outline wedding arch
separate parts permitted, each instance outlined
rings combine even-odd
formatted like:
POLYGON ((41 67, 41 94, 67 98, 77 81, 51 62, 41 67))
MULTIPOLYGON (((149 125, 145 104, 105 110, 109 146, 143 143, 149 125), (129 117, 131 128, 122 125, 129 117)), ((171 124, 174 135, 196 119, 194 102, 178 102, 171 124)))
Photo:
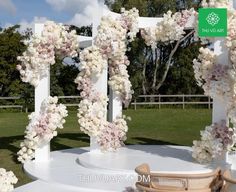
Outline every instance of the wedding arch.
MULTIPOLYGON (((198 57, 192 62, 197 82, 204 90, 205 94, 213 98, 213 104, 212 125, 208 126, 201 133, 201 140, 193 143, 193 148, 182 146, 148 146, 138 145, 122 147, 128 130, 126 121, 128 117, 122 116, 122 105, 128 105, 132 95, 132 90, 127 69, 129 62, 125 54, 128 49, 128 42, 132 41, 140 30, 146 44, 153 47, 159 42, 167 44, 171 42, 175 44, 175 49, 189 35, 194 35, 198 38, 197 31, 198 13, 191 9, 175 13, 167 12, 163 18, 147 18, 139 17, 137 9, 126 10, 122 9, 120 14, 97 8, 93 21, 93 37, 87 37, 77 36, 74 31, 69 31, 67 27, 53 22, 47 22, 43 24, 35 24, 34 35, 30 41, 26 42, 28 48, 19 58, 20 64, 16 67, 20 72, 22 80, 35 86, 35 112, 29 116, 30 122, 26 129, 25 139, 21 144, 21 148, 18 154, 18 160, 23 163, 23 167, 26 173, 31 177, 38 180, 20 188, 18 192, 35 190, 66 191, 117 191, 128 192, 137 180, 137 176, 134 172, 135 167, 145 162, 149 163, 152 167, 160 172, 171 173, 209 173, 217 166, 224 168, 228 166, 226 157, 227 151, 235 141, 235 129, 228 126, 230 121, 235 127, 236 121, 235 75, 236 47, 236 0, 212 0, 208 1, 202 0, 204 8, 226 8, 228 12, 228 36, 220 38, 199 38, 203 42, 210 42, 214 48, 213 50, 203 46, 198 57), (63 128, 67 114, 66 106, 58 103, 57 97, 50 97, 50 65, 55 64, 55 56, 62 58, 75 56, 79 53, 80 61, 80 72, 76 80, 82 99, 79 105, 78 116, 81 130, 90 136, 90 147, 77 148, 59 151, 50 152, 50 140, 57 135, 57 128, 63 128), (189 34, 185 34, 185 29, 191 29, 189 34), (106 109, 109 100, 109 110, 106 109), (85 48, 80 52, 79 47, 85 48), (109 84, 109 98, 107 95, 109 84)), ((2 174, 9 180, 9 187, 16 182, 16 178, 2 170, 2 174)), ((234 170, 236 164, 232 162, 234 170)))
MULTIPOLYGON (((122 8, 121 14, 101 10, 94 16, 92 45, 80 52, 80 73, 76 79, 82 100, 79 105, 78 116, 81 130, 90 136, 90 151, 96 153, 100 151, 114 151, 123 146, 128 128, 126 121, 127 117, 122 116, 122 104, 128 105, 132 97, 132 88, 127 70, 129 61, 126 55, 128 42, 133 41, 137 33, 142 29, 142 36, 148 46, 155 46, 157 42, 168 43, 177 42, 176 47, 184 39, 185 29, 194 28, 197 35, 197 13, 192 9, 174 13, 168 11, 163 18, 145 18, 139 17, 137 9, 134 8, 128 11, 122 8), (109 122, 107 118, 107 104, 109 100, 109 108, 109 122), (110 90, 109 99, 107 95, 108 83, 110 90)), ((63 128, 64 118, 68 115, 65 106, 58 103, 57 98, 49 97, 49 75, 50 65, 55 64, 55 55, 62 57, 69 56, 76 56, 79 46, 77 37, 74 31, 69 32, 63 25, 52 22, 35 25, 35 34, 31 41, 27 43, 28 48, 20 58, 21 64, 17 66, 23 80, 35 86, 35 113, 30 115, 30 123, 27 127, 25 139, 21 144, 21 149, 18 153, 18 160, 23 163, 34 158, 36 162, 44 162, 50 160, 50 141, 57 133, 56 128, 63 128)), ((229 147, 235 143, 235 129, 229 127, 229 119, 236 127, 236 99, 235 95, 236 75, 235 71, 236 59, 236 13, 233 7, 233 1, 216 1, 209 3, 203 0, 203 7, 228 8, 228 38, 202 38, 203 42, 207 40, 214 44, 214 52, 208 48, 201 48, 199 57, 194 60, 194 70, 198 85, 203 87, 205 94, 213 98, 213 124, 201 132, 201 141, 194 141, 193 152, 193 157, 201 163, 207 163, 225 154, 229 147)))

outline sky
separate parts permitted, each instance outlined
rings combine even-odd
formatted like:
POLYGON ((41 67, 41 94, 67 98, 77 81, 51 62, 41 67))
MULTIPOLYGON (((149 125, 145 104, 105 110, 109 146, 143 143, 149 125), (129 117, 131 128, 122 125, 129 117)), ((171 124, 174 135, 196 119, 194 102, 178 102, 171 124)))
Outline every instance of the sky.
POLYGON ((67 24, 72 24, 78 26, 90 25, 92 20, 92 14, 97 8, 96 6, 97 0, 0 0, 0 26, 4 28, 16 24, 22 25, 21 30, 23 30, 29 27, 32 27, 34 22, 43 22, 47 20, 51 20, 67 24))

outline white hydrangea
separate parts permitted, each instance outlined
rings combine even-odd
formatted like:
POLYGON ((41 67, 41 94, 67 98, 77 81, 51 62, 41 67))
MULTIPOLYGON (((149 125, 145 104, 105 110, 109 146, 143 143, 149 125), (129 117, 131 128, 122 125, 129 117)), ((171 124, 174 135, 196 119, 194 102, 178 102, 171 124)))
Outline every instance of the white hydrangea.
POLYGON ((12 171, 8 171, 8 173, 6 170, 2 168, 0 168, 0 192, 12 192, 14 189, 14 183, 15 185, 18 181, 17 177, 16 177, 12 171))

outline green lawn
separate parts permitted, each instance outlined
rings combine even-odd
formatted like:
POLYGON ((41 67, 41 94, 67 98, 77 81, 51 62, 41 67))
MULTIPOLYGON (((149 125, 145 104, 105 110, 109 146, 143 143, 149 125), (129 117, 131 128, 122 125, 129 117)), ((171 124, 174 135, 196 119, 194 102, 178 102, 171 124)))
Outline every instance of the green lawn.
MULTIPOLYGON (((129 130, 127 144, 164 144, 187 145, 191 146, 192 140, 199 139, 199 131, 207 125, 211 123, 211 110, 205 109, 159 109, 139 109, 135 111, 131 110, 124 111, 125 115, 131 116, 132 120, 129 124, 129 130)), ((23 113, 0 113, 0 166, 13 171, 19 179, 17 186, 24 184, 31 180, 23 173, 21 165, 16 160, 16 154, 19 149, 19 144, 23 138, 25 128, 28 123, 27 114, 23 113)), ((85 146, 89 146, 89 137, 80 132, 75 111, 70 112, 64 129, 60 131, 59 135, 51 142, 52 150, 57 150, 85 146)))

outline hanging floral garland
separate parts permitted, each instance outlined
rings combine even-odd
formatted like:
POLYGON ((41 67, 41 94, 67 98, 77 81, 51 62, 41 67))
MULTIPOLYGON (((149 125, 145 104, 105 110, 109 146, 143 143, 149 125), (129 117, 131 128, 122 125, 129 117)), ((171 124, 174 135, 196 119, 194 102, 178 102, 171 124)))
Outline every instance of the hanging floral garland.
POLYGON ((62 104, 58 104, 58 98, 56 97, 50 97, 44 101, 41 106, 41 109, 39 115, 34 112, 29 115, 30 122, 26 129, 25 133, 26 133, 24 141, 20 144, 21 148, 19 152, 17 153, 18 155, 18 161, 22 162, 23 163, 34 158, 35 156, 35 150, 39 147, 44 145, 50 142, 50 141, 53 137, 57 136, 57 128, 62 129, 65 122, 65 117, 67 117, 68 113, 66 109, 66 106, 62 104))
MULTIPOLYGON (((207 126, 205 130, 201 132, 201 141, 193 141, 193 156, 198 162, 203 163, 208 163, 222 155, 226 151, 230 149, 236 142, 236 134, 235 129, 227 126, 229 119, 235 128, 236 127, 236 94, 235 90, 236 82, 236 71, 235 64, 236 54, 235 50, 236 46, 236 13, 230 5, 229 1, 215 0, 210 0, 207 4, 206 0, 202 2, 203 7, 227 8, 228 12, 228 36, 226 39, 226 45, 228 49, 230 58, 230 65, 225 65, 221 63, 217 63, 216 57, 215 53, 211 50, 207 48, 200 48, 200 53, 197 59, 193 61, 194 66, 195 77, 197 81, 198 85, 202 87, 206 95, 212 98, 218 97, 225 101, 226 101, 227 113, 227 119, 225 119, 220 122, 215 122, 212 126, 207 126)), ((213 38, 209 39, 205 38, 204 41, 212 42, 213 38)))
POLYGON ((184 11, 174 13, 174 14, 170 11, 168 11, 165 15, 164 13, 163 19, 156 27, 143 29, 141 32, 142 36, 145 41, 146 45, 149 46, 156 47, 156 44, 159 42, 166 44, 172 43, 181 39, 185 34, 185 33, 184 29, 186 25, 191 17, 196 15, 196 13, 194 9, 189 9, 191 10, 182 10, 184 11))
POLYGON ((81 71, 75 81, 78 85, 78 89, 81 90, 81 94, 82 100, 79 105, 78 114, 80 129, 91 137, 95 137, 102 150, 115 150, 123 145, 123 143, 126 139, 126 133, 128 129, 125 116, 116 118, 113 122, 108 122, 106 119, 106 110, 108 98, 107 95, 103 95, 97 92, 92 86, 92 81, 94 77, 99 77, 108 63, 109 71, 109 79, 108 83, 117 96, 121 99, 124 104, 128 105, 131 100, 133 91, 132 90, 127 69, 129 62, 127 56, 125 55, 127 50, 127 43, 133 40, 139 30, 138 27, 138 10, 134 8, 128 11, 122 8, 122 13, 120 18, 114 19, 109 16, 102 18, 100 25, 98 29, 98 34, 95 40, 94 46, 88 48, 83 50, 80 55, 80 69, 81 71))
POLYGON ((14 189, 14 183, 15 185, 18 181, 17 177, 16 177, 12 171, 6 171, 5 169, 1 168, 0 169, 0 191, 3 192, 12 192, 14 189))

